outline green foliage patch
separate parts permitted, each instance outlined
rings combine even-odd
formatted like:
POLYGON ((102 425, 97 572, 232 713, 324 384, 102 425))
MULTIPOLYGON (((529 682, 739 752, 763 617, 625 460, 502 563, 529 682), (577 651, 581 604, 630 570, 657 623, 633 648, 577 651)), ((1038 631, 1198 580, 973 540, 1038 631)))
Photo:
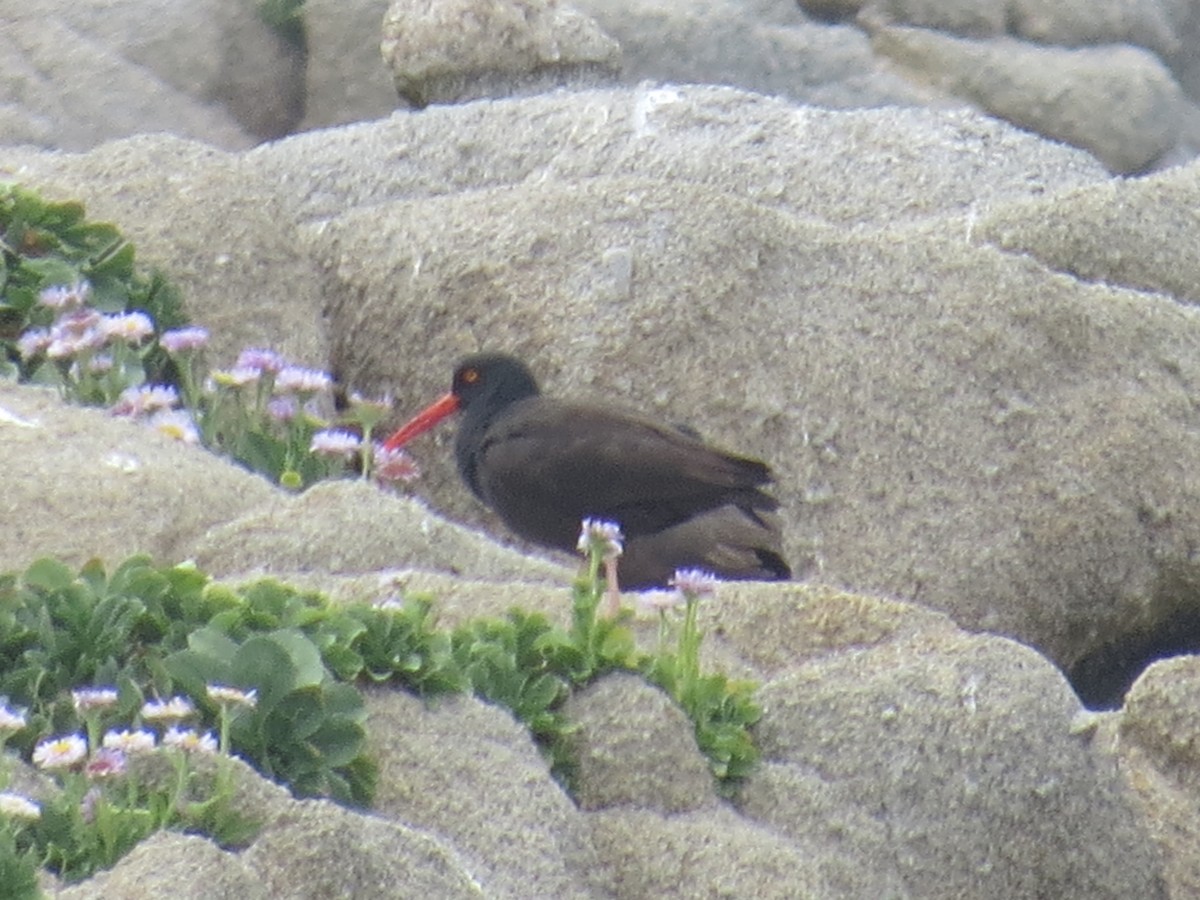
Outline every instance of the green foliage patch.
MULTIPOLYGON (((17 376, 21 381, 61 385, 73 377, 67 366, 40 354, 23 358, 16 342, 25 331, 50 327, 55 311, 38 301, 42 290, 57 285, 90 284, 90 304, 101 313, 144 311, 155 323, 156 337, 134 358, 124 361, 130 371, 120 373, 125 379, 121 387, 133 382, 162 380, 171 363, 156 341, 161 332, 185 324, 180 293, 158 272, 143 273, 134 266, 134 246, 111 224, 86 220, 83 204, 73 201, 51 203, 32 191, 13 184, 0 182, 0 375, 17 376)), ((120 390, 107 390, 98 378, 75 392, 80 403, 111 404, 120 390)))
POLYGON ((735 784, 757 760, 748 729, 758 718, 750 684, 698 672, 694 618, 685 620, 678 653, 663 643, 652 655, 639 652, 625 621, 596 615, 604 581, 586 572, 574 586, 572 626, 562 630, 541 615, 512 610, 505 619, 480 619, 446 632, 435 625, 430 598, 413 596, 392 608, 364 604, 333 606, 321 595, 266 579, 236 588, 214 582, 190 564, 156 568, 148 557, 132 557, 109 574, 95 561, 76 572, 56 560, 39 560, 20 575, 0 576, 0 695, 28 709, 28 726, 9 743, 28 754, 36 737, 78 730, 84 724, 69 700, 70 689, 84 685, 114 685, 119 698, 114 715, 132 718, 147 700, 181 694, 191 697, 210 726, 218 721, 219 708, 205 696, 205 684, 228 684, 258 691, 258 706, 237 717, 229 730, 230 747, 265 774, 290 786, 297 794, 329 796, 360 807, 371 803, 376 769, 365 753, 365 711, 356 683, 394 683, 425 697, 467 691, 510 710, 544 747, 556 777, 570 783, 569 724, 560 710, 572 691, 613 670, 638 671, 677 700, 695 722, 697 739, 719 780, 735 784))
MULTIPOLYGON (((750 685, 699 673, 695 609, 700 595, 683 589, 686 611, 675 651, 668 646, 666 612, 657 653, 638 652, 625 618, 596 615, 605 589, 596 552, 574 586, 571 625, 563 630, 540 615, 513 610, 503 619, 480 619, 446 632, 435 625, 430 598, 416 597, 383 605, 332 605, 321 595, 266 579, 236 588, 214 582, 190 564, 157 568, 148 557, 131 557, 110 573, 94 561, 75 571, 55 559, 38 560, 23 573, 0 576, 0 707, 20 709, 24 720, 16 732, 0 730, 0 753, 5 743, 26 755, 48 735, 85 735, 94 765, 102 727, 146 717, 147 701, 186 696, 205 727, 219 727, 221 756, 232 751, 300 795, 324 795, 355 806, 370 805, 378 769, 365 752, 366 716, 359 683, 392 683, 427 697, 464 690, 507 709, 528 728, 546 754, 554 775, 569 788, 575 767, 569 743, 573 727, 561 710, 571 692, 611 670, 637 671, 662 688, 694 719, 698 744, 711 760, 715 777, 728 790, 746 775, 758 757, 747 728, 759 718, 750 685), (111 701, 102 714, 81 707, 73 688, 106 684, 111 701), (233 710, 214 693, 214 685, 236 686, 256 699, 233 710)), ((187 799, 192 785, 185 752, 173 751, 179 774, 172 794, 138 785, 135 779, 123 798, 93 797, 91 819, 79 818, 93 792, 82 772, 74 771, 32 824, 7 823, 0 807, 0 867, 15 885, 27 883, 31 869, 45 865, 70 880, 112 865, 142 838, 162 827, 197 829, 231 845, 250 839, 254 826, 233 810, 231 784, 220 776, 209 799, 187 799)))

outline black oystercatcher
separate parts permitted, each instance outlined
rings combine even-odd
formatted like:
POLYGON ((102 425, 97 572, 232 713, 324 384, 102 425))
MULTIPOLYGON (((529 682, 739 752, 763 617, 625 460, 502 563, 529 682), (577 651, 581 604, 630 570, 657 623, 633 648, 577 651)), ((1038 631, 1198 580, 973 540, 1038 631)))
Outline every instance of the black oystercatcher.
POLYGON ((772 478, 765 463, 714 449, 692 434, 610 407, 555 400, 542 395, 530 370, 520 361, 504 354, 480 354, 466 358, 456 367, 451 390, 390 436, 384 446, 396 450, 455 411, 463 414, 454 447, 459 472, 471 491, 498 514, 516 534, 543 545, 569 551, 575 550, 583 518, 619 523, 626 540, 620 566, 622 587, 634 589, 665 586, 676 568, 702 568, 724 579, 777 580, 790 578, 790 569, 782 557, 775 499, 762 489, 772 478))

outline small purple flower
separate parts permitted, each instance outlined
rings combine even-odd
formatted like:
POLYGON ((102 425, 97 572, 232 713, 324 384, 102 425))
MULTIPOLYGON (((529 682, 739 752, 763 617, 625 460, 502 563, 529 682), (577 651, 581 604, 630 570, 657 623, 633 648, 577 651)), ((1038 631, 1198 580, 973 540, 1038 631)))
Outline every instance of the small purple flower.
POLYGON ((106 747, 97 751, 87 763, 84 770, 87 777, 94 780, 101 780, 113 777, 124 773, 126 769, 126 758, 124 753, 117 748, 106 747))
POLYGON ((380 483, 398 483, 408 484, 418 479, 421 475, 420 468, 410 454, 401 448, 391 450, 385 449, 381 443, 375 443, 374 448, 374 465, 373 474, 380 483))
POLYGON ((286 361, 277 353, 268 349, 256 348, 246 348, 239 355, 234 367, 236 369, 242 368, 253 369, 259 372, 277 373, 286 366, 286 361))
POLYGON ((282 423, 288 423, 300 413, 300 407, 295 395, 272 397, 266 405, 266 412, 272 420, 282 423))
POLYGON ((381 418, 392 413, 393 401, 388 395, 381 398, 367 398, 356 392, 352 392, 349 397, 350 408, 356 411, 367 413, 373 418, 381 418))
POLYGON ((80 335, 95 331, 104 318, 100 313, 92 309, 88 308, 67 311, 60 315, 53 325, 52 336, 71 335, 80 335))
POLYGON ((95 821, 96 815, 96 807, 103 799, 103 793, 98 786, 91 786, 80 801, 80 817, 85 824, 91 824, 95 821))
POLYGON ((604 561, 617 559, 623 552, 623 538, 619 524, 590 518, 583 521, 577 549, 586 556, 595 551, 600 553, 604 561))
POLYGON ((106 709, 116 705, 118 698, 118 692, 112 688, 91 688, 71 691, 75 711, 81 714, 94 710, 106 709))
POLYGON ((91 358, 87 363, 87 367, 88 371, 94 374, 103 374, 109 372, 113 368, 114 360, 112 356, 106 353, 97 355, 91 358))
POLYGON ((361 444, 359 436, 345 430, 324 430, 315 433, 312 438, 309 451, 323 456, 349 458, 359 451, 361 444))
POLYGON ((188 326, 183 328, 168 330, 160 336, 159 343, 168 354, 178 354, 199 349, 206 345, 210 336, 207 329, 197 326, 188 326))
POLYGON ((275 390, 279 393, 313 393, 328 389, 332 384, 332 377, 323 371, 295 366, 286 366, 278 371, 275 380, 275 390))
POLYGON ((56 285, 45 288, 39 294, 39 302, 48 308, 64 310, 84 306, 90 298, 91 290, 90 283, 85 280, 81 280, 72 285, 56 285))
POLYGON ((133 345, 137 344, 152 334, 154 330, 153 320, 145 312, 136 311, 134 312, 104 316, 100 326, 102 332, 106 338, 120 341, 133 345))
POLYGON ((237 366, 230 370, 213 370, 210 375, 211 382, 217 386, 237 388, 256 383, 261 379, 263 370, 247 366, 237 366))
POLYGON ((161 434, 186 444, 194 445, 200 443, 200 433, 190 413, 184 410, 164 410, 155 413, 149 420, 149 425, 161 434))
POLYGON ((113 415, 135 417, 163 410, 169 410, 178 405, 180 399, 176 389, 169 385, 146 385, 137 387, 130 387, 123 391, 111 411, 113 415))
POLYGON ((58 360, 68 359, 103 344, 103 337, 97 333, 96 335, 64 335, 53 338, 47 346, 45 351, 48 358, 58 360))
POLYGON ((684 604, 684 595, 678 590, 653 589, 644 591, 635 592, 634 597, 635 604, 640 608, 650 613, 663 613, 672 609, 676 609, 684 604))
POLYGON ((52 341, 51 333, 48 329, 39 328, 26 331, 20 336, 17 342, 17 347, 22 359, 27 360, 46 350, 52 341))
POLYGON ((671 586, 675 587, 689 599, 701 599, 707 597, 711 598, 715 595, 718 579, 711 573, 698 569, 676 570, 670 581, 671 586))
POLYGON ((92 309, 79 309, 68 313, 59 318, 51 328, 45 352, 50 359, 66 359, 82 353, 102 347, 107 342, 107 338, 100 326, 103 317, 92 309))

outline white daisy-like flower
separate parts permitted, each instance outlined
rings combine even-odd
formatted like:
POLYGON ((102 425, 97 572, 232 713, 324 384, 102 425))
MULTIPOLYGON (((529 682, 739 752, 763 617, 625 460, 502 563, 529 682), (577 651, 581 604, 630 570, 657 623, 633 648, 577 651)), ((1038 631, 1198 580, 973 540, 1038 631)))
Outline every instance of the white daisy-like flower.
POLYGON ((676 570, 670 581, 671 585, 676 588, 689 598, 698 599, 714 596, 719 582, 715 575, 701 569, 676 570))
POLYGON ((186 697, 176 696, 167 701, 149 701, 142 706, 141 713, 142 718, 151 721, 175 721, 187 718, 194 714, 195 710, 193 705, 186 697))
POLYGON ((295 397, 291 395, 270 398, 266 406, 267 414, 272 420, 283 423, 291 422, 300 412, 300 405, 295 397))
POLYGON ((134 731, 126 730, 111 730, 105 733, 102 739, 102 746, 107 749, 119 750, 124 753, 129 754, 148 752, 154 750, 157 742, 156 735, 152 731, 144 729, 134 731))
POLYGON ((247 366, 238 366, 228 370, 213 370, 210 375, 210 380, 213 386, 238 388, 257 383, 262 377, 263 370, 247 366))
POLYGON ((168 354, 177 354, 202 348, 207 344, 210 336, 207 329, 197 326, 189 326, 166 331, 160 336, 159 343, 168 354))
POLYGON ((103 332, 98 329, 75 330, 71 329, 61 329, 57 326, 50 332, 50 340, 45 349, 46 356, 51 359, 65 359, 103 347, 106 342, 106 338, 103 332))
POLYGON ((594 550, 599 551, 603 560, 610 560, 618 558, 623 552, 623 537, 618 523, 589 518, 583 520, 580 536, 577 545, 579 552, 587 556, 594 550))
POLYGON ((17 342, 17 349, 23 359, 27 360, 36 355, 45 351, 50 344, 52 339, 50 331, 44 328, 35 328, 23 332, 17 342))
POLYGON ((10 792, 0 792, 0 816, 17 819, 36 820, 41 817, 41 808, 37 803, 23 796, 10 792))
POLYGON ((34 750, 32 758, 35 765, 43 769, 57 769, 70 768, 82 760, 87 754, 87 741, 82 735, 75 734, 58 738, 49 739, 38 743, 34 750))
POLYGON ((132 312, 104 316, 99 327, 107 339, 122 341, 131 344, 137 344, 153 333, 154 329, 153 321, 145 312, 136 311, 132 312))
POLYGON ((335 429, 319 431, 313 434, 309 450, 317 455, 348 458, 358 451, 361 445, 361 439, 356 435, 348 431, 335 429))
POLYGON ((243 349, 236 360, 235 367, 255 370, 260 373, 264 372, 277 373, 286 367, 286 362, 282 356, 274 351, 268 349, 251 347, 243 349))
POLYGON ((377 481, 388 484, 397 483, 409 484, 418 479, 421 473, 416 461, 403 449, 387 449, 380 443, 375 443, 373 475, 377 481))
POLYGON ((209 684, 207 688, 208 698, 220 704, 239 705, 254 708, 257 704, 257 690, 244 691, 231 687, 209 684))
POLYGON ((179 404, 180 398, 177 389, 170 385, 144 385, 125 389, 121 394, 111 410, 112 414, 117 415, 134 417, 162 410, 170 410, 179 404))
POLYGON ((217 742, 211 732, 201 734, 194 729, 181 729, 173 725, 163 737, 163 746, 170 747, 189 753, 200 753, 211 754, 217 752, 218 747, 217 742))
POLYGON ((126 757, 123 751, 115 748, 102 748, 93 755, 86 765, 84 771, 87 777, 92 780, 103 780, 123 774, 127 769, 126 757))
POLYGON ((168 437, 182 442, 186 444, 198 444, 200 440, 200 433, 190 413, 185 410, 163 410, 153 415, 149 421, 149 425, 158 432, 168 437))
POLYGON ((678 590, 653 589, 634 593, 634 602, 642 610, 652 613, 660 613, 675 609, 683 605, 685 601, 683 594, 678 590))
POLYGON ((82 714, 92 710, 105 709, 115 706, 118 701, 118 692, 112 688, 90 688, 71 691, 75 711, 82 714))
POLYGON ((332 377, 323 371, 295 366, 286 366, 278 371, 275 377, 275 390, 279 393, 313 393, 327 389, 332 386, 332 377))
POLYGON ((354 410, 368 413, 373 417, 384 417, 391 413, 394 402, 390 395, 374 398, 365 397, 357 391, 352 391, 349 397, 350 407, 354 410))
POLYGON ((25 727, 27 723, 26 719, 22 710, 14 710, 5 705, 0 705, 0 733, 17 731, 25 727))
POLYGON ((58 309, 72 309, 86 304, 91 294, 91 284, 85 280, 80 280, 71 285, 56 285, 45 288, 39 294, 39 303, 49 308, 58 309))

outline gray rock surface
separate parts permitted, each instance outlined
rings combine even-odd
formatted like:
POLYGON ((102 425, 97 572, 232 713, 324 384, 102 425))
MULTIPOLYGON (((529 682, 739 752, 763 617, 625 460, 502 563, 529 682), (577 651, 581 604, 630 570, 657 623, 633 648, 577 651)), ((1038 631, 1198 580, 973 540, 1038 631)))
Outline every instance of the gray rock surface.
POLYGON ((161 831, 140 844, 115 868, 81 884, 62 889, 51 895, 64 900, 87 900, 104 897, 122 900, 150 896, 169 896, 187 900, 263 900, 273 896, 262 881, 234 854, 223 851, 204 837, 161 831))
POLYGON ((93 557, 116 561, 136 553, 148 553, 159 559, 183 559, 208 528, 241 515, 269 501, 276 491, 264 480, 231 466, 197 446, 186 446, 143 425, 113 418, 101 411, 64 406, 54 392, 0 382, 0 443, 3 455, 0 512, 6 524, 0 531, 0 566, 5 571, 21 569, 42 556, 56 556, 77 567, 93 557))
POLYGON ((305 0, 304 19, 309 52, 305 75, 305 117, 297 129, 303 131, 385 116, 395 109, 406 105, 397 95, 393 78, 379 51, 382 20, 389 6, 389 0, 305 0))
POLYGON ((679 707, 660 690, 633 675, 613 675, 575 695, 567 703, 563 712, 579 727, 572 740, 579 768, 573 781, 577 803, 585 810, 601 810, 614 807, 633 806, 666 814, 683 813, 717 803, 709 761, 698 751, 691 721, 679 707))
POLYGON ((1052 198, 1032 198, 983 215, 976 234, 1006 251, 1031 255, 1050 269, 1085 281, 1111 284, 1169 296, 1187 305, 1200 304, 1200 260, 1187 248, 1200 234, 1196 210, 1200 205, 1200 170, 1194 163, 1141 179, 1115 180, 1057 194, 1052 198), (1165 234, 1179 239, 1163 240, 1165 234))
POLYGON ((4 135, 4 142, 83 150, 104 140, 146 131, 163 131, 202 139, 229 149, 245 148, 260 139, 286 134, 300 117, 303 62, 295 50, 262 20, 253 4, 237 0, 203 0, 182 5, 155 0, 118 4, 64 0, 41 0, 34 4, 7 4, 0 54, 0 66, 7 71, 6 88, 0 99, 19 110, 28 127, 4 135))
POLYGON ((373 752, 379 756, 381 788, 375 801, 378 812, 439 835, 459 850, 488 897, 590 897, 589 882, 608 862, 597 857, 577 808, 549 775, 548 768, 523 728, 506 712, 471 698, 454 698, 426 706, 421 700, 401 692, 378 690, 369 700, 373 752))
POLYGON ((446 521, 417 501, 387 496, 365 482, 322 482, 300 496, 280 493, 247 514, 212 528, 193 546, 193 556, 202 568, 215 574, 288 571, 299 574, 315 570, 328 574, 357 573, 416 567, 477 579, 563 580, 568 570, 490 543, 482 534, 446 521))
MULTIPOLYGON (((819 659, 769 683, 760 694, 765 716, 756 733, 765 758, 814 774, 846 791, 855 809, 866 811, 889 835, 885 854, 914 896, 930 898, 1062 895, 1075 891, 1113 897, 1166 895, 1161 879, 1143 880, 1157 863, 1157 852, 1126 819, 1122 786, 1115 773, 1067 728, 1078 703, 1060 674, 1030 650, 998 639, 920 633, 863 651, 819 659), (971 808, 968 819, 946 818, 946 808, 971 808), (1121 847, 1118 859, 1107 858, 1099 846, 1121 847), (1052 855, 1042 852, 1049 845, 1060 849, 1052 855)), ((787 833, 806 830, 789 795, 752 793, 747 806, 787 833)))
POLYGON ((243 854, 242 863, 254 871, 269 896, 313 900, 334 897, 388 896, 402 885, 404 893, 417 897, 474 898, 487 896, 453 850, 435 838, 399 823, 373 816, 357 814, 325 801, 298 801, 292 810, 271 823, 243 854))
POLYGON ((417 107, 528 91, 531 83, 536 93, 581 77, 594 81, 596 75, 613 74, 620 66, 620 46, 587 17, 555 0, 444 0, 435 4, 413 0, 393 0, 383 21, 382 54, 392 72, 398 94, 417 107))
POLYGON ((888 106, 956 105, 947 94, 900 76, 874 56, 868 36, 859 28, 811 23, 789 2, 748 3, 718 0, 680 4, 662 0, 577 0, 577 4, 621 44, 623 83, 632 86, 644 81, 692 84, 725 84, 765 94, 779 95, 819 107, 855 108, 888 106))
POLYGON ((706 0, 682 5, 664 0, 577 0, 573 4, 535 0, 443 0, 429 4, 377 0, 313 0, 304 6, 302 27, 278 29, 268 25, 250 0, 212 0, 180 6, 156 0, 132 0, 116 8, 103 0, 42 0, 5 11, 7 26, 0 40, 0 65, 8 86, 0 95, 3 141, 81 150, 117 136, 158 130, 191 136, 231 149, 290 132, 382 117, 395 108, 609 82, 618 75, 628 87, 645 81, 728 85, 831 108, 973 105, 1045 135, 1087 147, 1117 172, 1140 171, 1177 164, 1200 152, 1200 14, 1184 0, 1011 0, 1007 2, 903 0, 820 2, 706 0))
POLYGON ((981 41, 953 37, 922 29, 885 27, 873 29, 872 41, 875 51, 918 78, 974 103, 991 114, 1048 137, 1090 150, 1113 171, 1132 172, 1148 169, 1180 142, 1185 99, 1169 70, 1151 52, 1131 47, 1044 48, 1009 39, 981 41))
POLYGON ((1200 832, 1195 811, 1200 789, 1200 723, 1194 699, 1200 676, 1200 657, 1189 655, 1169 659, 1151 665, 1131 688, 1124 711, 1110 716, 1098 730, 1097 740, 1106 742, 1119 756, 1126 779, 1132 787, 1139 805, 1151 815, 1152 835, 1166 849, 1167 873, 1175 897, 1186 897, 1200 890, 1200 832))

